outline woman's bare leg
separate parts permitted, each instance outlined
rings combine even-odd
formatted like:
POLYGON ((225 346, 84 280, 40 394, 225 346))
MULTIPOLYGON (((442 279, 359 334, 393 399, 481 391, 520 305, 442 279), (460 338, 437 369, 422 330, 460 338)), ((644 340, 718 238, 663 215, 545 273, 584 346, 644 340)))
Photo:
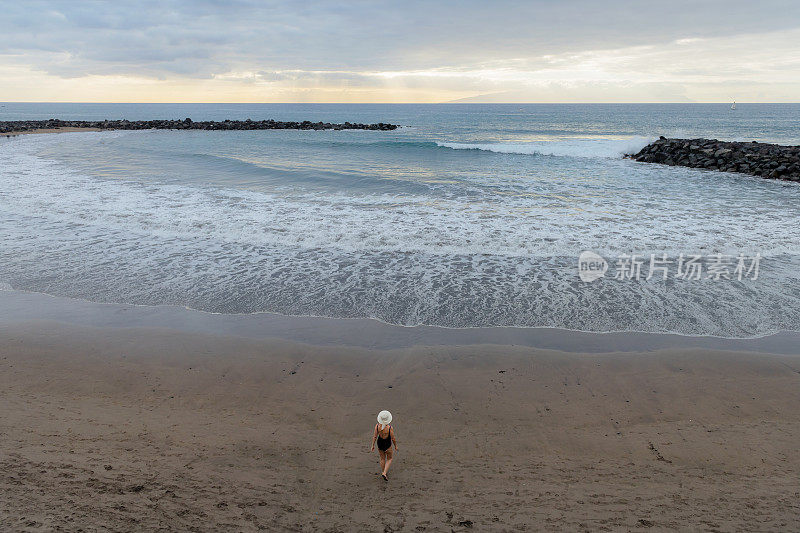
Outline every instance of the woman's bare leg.
POLYGON ((381 472, 383 473, 385 470, 386 452, 382 450, 379 450, 381 472))
POLYGON ((383 465, 383 470, 382 472, 384 476, 386 475, 390 466, 392 462, 393 455, 393 451, 390 447, 385 453, 386 456, 385 465, 383 465))

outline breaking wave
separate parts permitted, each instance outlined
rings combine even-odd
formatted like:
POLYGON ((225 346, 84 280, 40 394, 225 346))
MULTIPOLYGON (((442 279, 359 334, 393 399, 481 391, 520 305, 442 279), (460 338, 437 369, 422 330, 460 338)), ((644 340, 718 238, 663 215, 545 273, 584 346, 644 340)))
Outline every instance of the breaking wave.
POLYGON ((618 158, 624 155, 637 152, 656 138, 635 137, 627 139, 574 139, 518 143, 471 143, 437 142, 437 146, 458 150, 474 150, 491 152, 503 154, 515 154, 566 157, 605 158, 618 158))

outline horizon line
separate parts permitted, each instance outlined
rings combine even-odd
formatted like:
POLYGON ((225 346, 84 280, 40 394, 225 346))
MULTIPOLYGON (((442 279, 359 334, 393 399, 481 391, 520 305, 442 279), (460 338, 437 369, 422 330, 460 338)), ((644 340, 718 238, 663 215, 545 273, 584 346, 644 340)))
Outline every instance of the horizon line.
MULTIPOLYGON (((676 104, 685 105, 708 104, 730 104, 732 100, 721 101, 681 102, 466 102, 454 101, 432 102, 301 102, 269 102, 259 101, 237 102, 226 101, 202 102, 167 101, 159 102, 137 101, 139 102, 121 101, 9 101, 0 100, 0 104, 154 104, 158 105, 169 104, 185 104, 198 105, 207 104, 246 105, 253 104, 276 105, 284 104, 291 105, 655 105, 676 104)), ((800 104, 800 102, 763 102, 741 101, 736 100, 737 104, 757 105, 800 104)))

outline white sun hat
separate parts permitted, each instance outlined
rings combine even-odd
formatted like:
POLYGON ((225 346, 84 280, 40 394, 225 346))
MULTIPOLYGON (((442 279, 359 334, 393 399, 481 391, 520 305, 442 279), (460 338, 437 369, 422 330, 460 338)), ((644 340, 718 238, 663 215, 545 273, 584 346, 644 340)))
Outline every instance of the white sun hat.
POLYGON ((385 409, 378 414, 377 419, 378 423, 381 424, 381 429, 392 422, 392 416, 390 412, 385 409))

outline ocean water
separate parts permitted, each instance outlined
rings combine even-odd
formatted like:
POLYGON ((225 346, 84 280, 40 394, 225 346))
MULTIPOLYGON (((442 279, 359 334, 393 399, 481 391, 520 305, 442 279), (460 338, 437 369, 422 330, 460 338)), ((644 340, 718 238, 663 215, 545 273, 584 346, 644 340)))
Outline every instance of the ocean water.
POLYGON ((103 302, 185 306, 218 313, 272 312, 290 315, 372 318, 399 325, 556 327, 589 331, 644 331, 747 338, 800 327, 800 185, 733 174, 639 163, 621 158, 661 135, 800 144, 800 104, 740 104, 734 112, 726 104, 668 105, 546 105, 6 104, 0 108, 0 120, 129 118, 256 119, 392 122, 403 126, 397 131, 97 132, 21 136, 0 139, 0 286, 103 302), (609 262, 607 276, 588 284, 579 278, 577 256, 589 249, 609 262), (680 255, 701 255, 702 279, 674 277, 680 255), (620 257, 633 254, 644 260, 641 278, 617 279, 620 257), (660 274, 646 279, 651 254, 671 260, 666 281, 660 274), (709 276, 714 253, 730 258, 729 279, 709 276), (751 267, 757 255, 759 270, 739 279, 734 271, 740 253, 751 267))

